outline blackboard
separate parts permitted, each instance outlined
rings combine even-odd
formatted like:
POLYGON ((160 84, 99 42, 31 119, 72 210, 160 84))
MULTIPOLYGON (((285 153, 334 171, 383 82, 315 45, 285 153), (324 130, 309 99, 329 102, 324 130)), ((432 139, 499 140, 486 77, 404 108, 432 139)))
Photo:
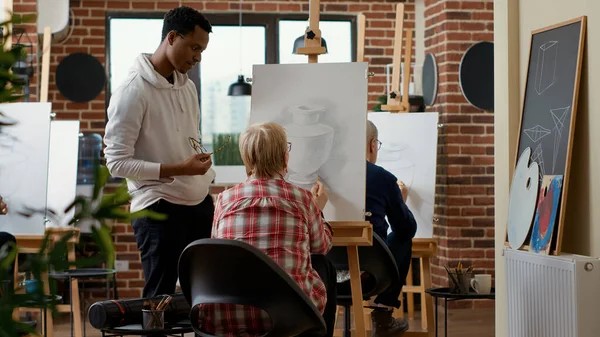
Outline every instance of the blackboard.
POLYGON ((519 138, 517 158, 529 146, 532 152, 531 160, 536 161, 540 169, 540 183, 545 175, 563 175, 563 184, 556 230, 556 245, 552 249, 553 253, 559 253, 564 219, 572 143, 573 139, 583 52, 586 22, 586 16, 537 30, 532 33, 519 138))

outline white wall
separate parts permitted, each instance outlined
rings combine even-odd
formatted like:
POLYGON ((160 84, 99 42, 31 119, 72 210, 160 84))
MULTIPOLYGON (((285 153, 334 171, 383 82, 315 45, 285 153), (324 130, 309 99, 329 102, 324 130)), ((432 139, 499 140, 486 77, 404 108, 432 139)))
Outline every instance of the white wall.
POLYGON ((600 91, 600 40, 597 36, 600 32, 600 24, 596 19, 600 19, 600 0, 499 0, 494 2, 495 28, 495 164, 496 264, 496 336, 501 337, 506 336, 506 302, 505 275, 503 259, 501 254, 504 243, 510 179, 515 162, 515 151, 522 106, 523 90, 526 76, 529 48, 532 30, 558 23, 584 15, 588 15, 587 28, 587 41, 585 48, 583 70, 580 89, 573 150, 562 251, 600 257, 600 209, 593 206, 599 203, 599 197, 592 193, 596 186, 600 186, 600 175, 593 173, 600 172, 600 152, 592 150, 592 144, 600 144, 600 133, 592 131, 600 127, 600 114, 590 112, 600 110, 600 95, 589 95, 600 91))

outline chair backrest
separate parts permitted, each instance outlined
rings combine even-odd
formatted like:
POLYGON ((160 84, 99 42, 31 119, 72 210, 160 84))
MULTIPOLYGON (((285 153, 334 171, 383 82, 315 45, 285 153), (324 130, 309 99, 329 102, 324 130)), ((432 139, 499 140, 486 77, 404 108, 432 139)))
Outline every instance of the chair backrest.
POLYGON ((190 317, 196 333, 202 336, 210 336, 198 330, 197 325, 198 304, 216 303, 249 305, 263 310, 270 316, 273 329, 265 336, 294 336, 304 332, 309 332, 321 335, 326 332, 326 326, 321 314, 309 298, 292 278, 275 262, 260 250, 244 242, 225 239, 200 239, 189 244, 180 256, 178 270, 181 289, 192 308, 190 317))
MULTIPOLYGON (((359 246, 358 250, 360 270, 368 273, 375 279, 374 286, 370 289, 363 289, 363 297, 368 298, 380 294, 393 284, 399 281, 399 272, 394 258, 383 239, 375 233, 373 233, 373 242, 372 246, 359 246)), ((335 266, 337 270, 348 270, 348 259, 346 247, 337 246, 332 248, 327 257, 335 266)), ((348 294, 337 294, 340 295, 350 295, 348 294)))

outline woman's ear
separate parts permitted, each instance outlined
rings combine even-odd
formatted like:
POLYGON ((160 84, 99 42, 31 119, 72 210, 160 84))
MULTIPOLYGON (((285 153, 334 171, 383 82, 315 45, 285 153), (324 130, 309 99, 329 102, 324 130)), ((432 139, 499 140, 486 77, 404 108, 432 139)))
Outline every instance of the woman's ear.
POLYGON ((289 153, 287 150, 284 154, 284 170, 287 174, 288 169, 289 153))

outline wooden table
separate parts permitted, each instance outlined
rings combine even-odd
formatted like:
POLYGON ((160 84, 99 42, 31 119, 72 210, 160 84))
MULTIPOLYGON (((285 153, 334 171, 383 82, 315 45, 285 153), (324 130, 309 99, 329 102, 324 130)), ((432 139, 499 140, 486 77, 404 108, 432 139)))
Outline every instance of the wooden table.
POLYGON ((373 231, 371 223, 366 221, 350 222, 342 222, 330 221, 333 231, 333 246, 343 246, 347 247, 348 253, 348 263, 350 275, 351 294, 352 300, 356 333, 356 337, 366 337, 366 330, 365 321, 362 303, 363 303, 362 288, 360 276, 360 269, 358 251, 358 246, 372 246, 373 235, 373 231))

